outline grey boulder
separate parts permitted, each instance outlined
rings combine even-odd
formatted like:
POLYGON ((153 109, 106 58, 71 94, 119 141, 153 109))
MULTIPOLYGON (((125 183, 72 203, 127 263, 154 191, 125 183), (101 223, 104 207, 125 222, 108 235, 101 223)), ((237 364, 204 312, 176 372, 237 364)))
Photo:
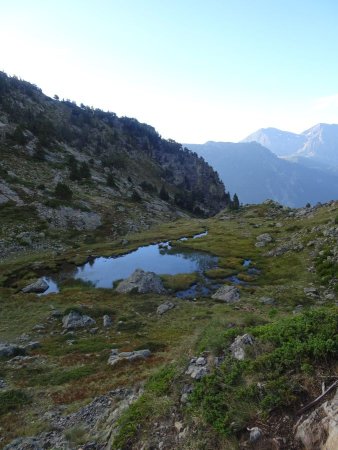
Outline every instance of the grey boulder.
POLYGON ((162 282, 161 278, 153 272, 146 272, 140 269, 136 269, 132 275, 126 279, 120 282, 117 288, 116 287, 116 292, 123 293, 129 293, 133 291, 140 293, 157 293, 161 294, 166 292, 162 282))
POLYGON ((276 304, 276 300, 274 298, 266 297, 265 298, 264 296, 260 298, 260 303, 267 305, 274 305, 276 304))
POLYGON ((42 293, 46 291, 49 287, 48 283, 42 278, 39 278, 38 280, 33 283, 30 284, 22 289, 22 292, 25 293, 42 293))
POLYGON ((108 365, 114 366, 115 365, 122 361, 126 361, 130 362, 139 359, 144 359, 148 358, 151 354, 151 350, 147 349, 140 350, 128 352, 118 352, 118 349, 113 349, 110 356, 108 360, 108 365))
POLYGON ((233 357, 238 360, 244 360, 246 357, 246 349, 248 346, 252 346, 254 343, 254 337, 249 334, 245 334, 241 336, 237 336, 232 344, 231 344, 230 348, 230 352, 231 352, 233 357))
POLYGON ((22 355, 26 354, 26 351, 24 347, 13 344, 5 343, 0 343, 0 357, 12 357, 18 355, 22 355))
POLYGON ((209 373, 209 369, 207 365, 207 359, 203 356, 196 358, 196 357, 191 359, 188 367, 185 373, 195 380, 199 380, 204 377, 209 373))
POLYGON ((77 311, 72 311, 67 315, 62 318, 63 328, 64 328, 68 330, 81 328, 90 327, 96 324, 96 322, 94 319, 87 315, 83 315, 77 311))
POLYGON ((103 318, 103 327, 107 328, 111 327, 113 322, 112 321, 111 317, 108 315, 104 315, 103 318))
POLYGON ((212 298, 217 300, 221 300, 227 303, 234 303, 239 301, 240 299, 240 293, 239 289, 234 286, 225 285, 221 287, 212 295, 212 298))
POLYGON ((257 235, 256 241, 257 241, 255 245, 257 247, 263 247, 267 244, 272 242, 273 240, 273 239, 270 234, 266 233, 264 233, 258 236, 257 235))
POLYGON ((157 314, 160 315, 161 315, 174 308, 175 306, 172 302, 168 301, 166 301, 166 302, 158 306, 157 310, 157 314))

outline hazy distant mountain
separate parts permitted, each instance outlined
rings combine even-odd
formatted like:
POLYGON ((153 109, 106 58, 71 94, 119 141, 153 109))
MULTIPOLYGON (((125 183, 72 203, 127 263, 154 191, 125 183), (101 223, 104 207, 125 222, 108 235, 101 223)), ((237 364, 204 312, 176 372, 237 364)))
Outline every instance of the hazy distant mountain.
POLYGON ((306 137, 302 134, 298 134, 290 132, 284 131, 274 128, 262 128, 246 137, 240 142, 257 142, 270 150, 278 156, 288 156, 296 153, 299 149, 303 147, 306 142, 306 137))
POLYGON ((320 123, 300 134, 291 133, 273 128, 267 128, 259 130, 245 138, 242 142, 251 142, 255 141, 266 147, 278 156, 285 157, 291 160, 307 166, 328 170, 338 171, 338 124, 326 124, 320 123))
POLYGON ((306 139, 306 141, 302 148, 298 150, 297 154, 301 157, 311 158, 327 164, 338 166, 338 124, 318 124, 313 127, 303 132, 302 134, 306 139))
POLYGON ((218 172, 222 180, 226 182, 227 187, 233 195, 236 191, 242 203, 258 203, 269 198, 273 199, 285 205, 294 206, 303 206, 308 202, 312 203, 323 202, 338 198, 338 176, 316 169, 311 168, 279 158, 269 150, 256 142, 247 143, 208 142, 204 144, 186 144, 187 147, 205 158, 218 172))

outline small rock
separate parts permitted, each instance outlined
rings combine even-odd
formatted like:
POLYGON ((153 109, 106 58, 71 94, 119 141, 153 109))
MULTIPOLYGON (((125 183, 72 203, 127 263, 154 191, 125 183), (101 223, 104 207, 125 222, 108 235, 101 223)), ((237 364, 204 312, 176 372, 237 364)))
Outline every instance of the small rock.
POLYGON ((256 241, 257 241, 255 245, 257 247, 263 247, 267 244, 272 242, 273 240, 273 239, 270 234, 266 233, 264 233, 258 236, 257 235, 256 241))
POLYGON ((307 287, 309 288, 304 288, 304 292, 306 296, 311 297, 318 297, 319 294, 317 289, 314 287, 307 287))
POLYGON ((29 341, 30 337, 28 334, 24 333, 20 335, 18 339, 18 341, 24 342, 29 341))
POLYGON ((168 301, 166 301, 166 302, 158 306, 157 310, 157 314, 160 315, 161 315, 174 308, 175 306, 172 302, 168 301))
POLYGON ((180 433, 184 428, 183 423, 181 422, 176 421, 174 425, 177 432, 180 433))
POLYGON ((108 364, 113 366, 122 361, 128 361, 130 362, 139 359, 145 359, 149 357, 151 355, 151 351, 148 349, 139 350, 130 352, 118 352, 118 349, 112 349, 111 354, 108 360, 108 364))
POLYGON ((89 316, 85 315, 83 315, 77 311, 72 311, 67 315, 62 318, 63 328, 67 329, 67 330, 80 328, 89 327, 96 324, 96 321, 89 316))
POLYGON ((93 327, 95 328, 90 328, 89 331, 90 334, 97 334, 99 329, 98 327, 93 327))
POLYGON ((207 362, 206 358, 202 357, 198 357, 200 358, 192 358, 190 361, 188 368, 185 373, 191 377, 192 379, 199 380, 205 376, 209 373, 209 370, 207 366, 207 362))
POLYGON ((267 305, 274 305, 276 304, 276 300, 274 298, 266 297, 261 297, 260 299, 260 303, 267 305))
POLYGON ((113 322, 112 321, 111 317, 108 315, 104 315, 103 318, 103 327, 107 328, 111 327, 113 322))
POLYGON ((232 344, 231 343, 230 350, 231 352, 233 357, 238 360, 244 360, 246 356, 245 352, 245 348, 250 345, 250 346, 254 344, 254 337, 249 334, 245 334, 241 336, 237 336, 232 344))
POLYGON ((248 427, 248 431, 250 431, 250 435, 249 439, 251 443, 254 443, 258 441, 262 436, 262 431, 261 429, 257 427, 254 427, 250 429, 248 427))
POLYGON ((195 364, 199 366, 203 366, 207 364, 207 361, 205 357, 200 357, 196 360, 195 364))
POLYGON ((38 348, 42 346, 41 345, 40 342, 36 341, 32 341, 30 342, 24 346, 24 349, 27 351, 33 350, 38 348))
POLYGON ((56 309, 55 309, 51 312, 50 317, 50 318, 57 319, 61 318, 62 316, 62 312, 56 309))
POLYGON ((46 291, 49 287, 48 283, 42 278, 39 279, 33 283, 23 288, 22 291, 24 293, 42 293, 46 291))
POLYGON ((303 310, 303 305, 299 304, 300 305, 297 305, 293 311, 293 315, 294 314, 301 312, 302 308, 303 310))
POLYGON ((0 389, 5 389, 7 386, 6 382, 4 381, 6 380, 0 379, 0 389))
POLYGON ((224 285, 215 292, 212 296, 213 299, 221 300, 227 303, 234 303, 239 301, 240 299, 240 292, 238 288, 234 286, 224 285))
POLYGON ((37 324, 31 329, 34 331, 42 331, 46 329, 46 326, 42 324, 37 324))

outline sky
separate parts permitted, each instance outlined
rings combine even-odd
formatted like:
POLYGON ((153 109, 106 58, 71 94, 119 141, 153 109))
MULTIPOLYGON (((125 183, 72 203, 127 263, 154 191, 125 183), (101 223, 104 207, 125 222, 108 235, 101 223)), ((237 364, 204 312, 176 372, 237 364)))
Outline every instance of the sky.
POLYGON ((334 0, 69 0, 0 0, 0 70, 36 84, 49 96, 56 94, 60 97, 113 112, 120 116, 134 117, 155 127, 163 137, 186 143, 202 143, 208 141, 239 141, 259 128, 272 127, 295 132, 301 132, 320 122, 338 124, 338 2, 334 0))

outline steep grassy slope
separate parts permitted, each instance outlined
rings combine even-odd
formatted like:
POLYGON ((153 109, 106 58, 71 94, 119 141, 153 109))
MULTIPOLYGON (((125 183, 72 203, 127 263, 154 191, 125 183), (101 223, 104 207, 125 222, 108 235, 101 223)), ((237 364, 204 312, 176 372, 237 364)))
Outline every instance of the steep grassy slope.
POLYGON ((42 347, 31 350, 27 359, 4 358, 0 364, 0 376, 7 388, 1 392, 0 426, 3 445, 20 436, 38 436, 38 442, 49 440, 57 449, 61 440, 74 449, 91 442, 97 450, 108 443, 108 448, 125 449, 157 448, 174 449, 227 449, 248 448, 248 427, 259 426, 264 437, 250 448, 275 448, 275 442, 280 442, 280 448, 295 449, 302 448, 294 436, 293 426, 298 419, 297 411, 320 393, 323 378, 328 383, 337 373, 337 227, 338 203, 332 203, 316 208, 293 210, 271 203, 243 208, 236 212, 223 211, 215 218, 182 220, 129 236, 125 247, 119 241, 91 243, 59 255, 52 262, 47 254, 31 255, 0 265, 1 284, 0 293, 1 302, 0 331, 1 340, 24 343, 27 338, 40 341, 42 347), (172 289, 166 294, 118 294, 112 289, 96 289, 77 282, 64 283, 60 293, 39 297, 34 294, 22 294, 17 290, 38 276, 42 267, 56 270, 64 264, 84 261, 89 254, 116 254, 147 243, 169 239, 176 248, 208 251, 219 257, 218 267, 204 274, 219 284, 231 284, 230 274, 245 282, 239 285, 240 302, 229 304, 212 299, 210 292, 191 301, 175 298, 175 292, 205 278, 201 275, 164 277, 166 285, 172 289), (97 321, 95 334, 85 331, 62 333, 61 316, 72 309, 88 314, 97 321), (148 348, 153 352, 149 359, 108 366, 107 361, 112 347, 127 351, 148 348), (255 340, 244 361, 236 361, 228 349, 235 337, 249 332, 255 340), (185 373, 193 355, 206 357, 209 375, 196 382, 185 373), (169 300, 175 304, 175 308, 160 317, 156 312, 157 306, 169 300), (177 241, 181 236, 189 236, 206 229, 209 235, 196 239, 177 241), (114 320, 111 328, 102 327, 102 317, 106 313, 114 320), (268 233, 272 239, 263 246, 257 246, 261 235, 268 233), (242 263, 250 258, 250 266, 242 263))

